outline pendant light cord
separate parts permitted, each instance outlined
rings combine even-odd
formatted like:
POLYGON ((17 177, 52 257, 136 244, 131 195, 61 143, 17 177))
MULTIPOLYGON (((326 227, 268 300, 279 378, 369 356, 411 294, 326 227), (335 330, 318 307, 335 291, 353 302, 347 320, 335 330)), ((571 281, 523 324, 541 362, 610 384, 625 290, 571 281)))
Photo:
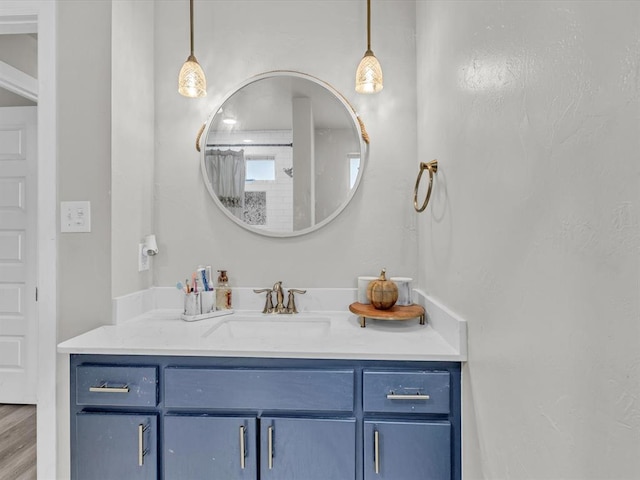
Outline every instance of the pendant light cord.
POLYGON ((371 18, 370 11, 370 0, 367 0, 367 51, 371 51, 370 44, 370 35, 371 37, 370 30, 370 16, 371 18))
POLYGON ((194 42, 193 25, 194 27, 193 18, 193 0, 190 0, 190 56, 194 56, 194 42))

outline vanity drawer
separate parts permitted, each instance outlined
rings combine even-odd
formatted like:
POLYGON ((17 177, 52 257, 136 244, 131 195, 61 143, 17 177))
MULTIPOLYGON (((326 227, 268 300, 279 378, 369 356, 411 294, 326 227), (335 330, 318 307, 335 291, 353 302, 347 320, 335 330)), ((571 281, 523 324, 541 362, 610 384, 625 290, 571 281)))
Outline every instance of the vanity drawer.
POLYGON ((401 371, 395 372, 364 370, 363 375, 363 412, 419 413, 447 414, 450 410, 450 373, 445 371, 417 371, 411 372, 401 371))
POLYGON ((152 407, 157 406, 157 388, 158 372, 157 367, 131 367, 96 365, 79 365, 76 370, 76 405, 127 406, 152 407))
POLYGON ((170 407, 253 410, 326 411, 337 411, 352 412, 354 407, 354 369, 328 370, 293 369, 200 369, 169 367, 164 370, 165 406, 170 407))

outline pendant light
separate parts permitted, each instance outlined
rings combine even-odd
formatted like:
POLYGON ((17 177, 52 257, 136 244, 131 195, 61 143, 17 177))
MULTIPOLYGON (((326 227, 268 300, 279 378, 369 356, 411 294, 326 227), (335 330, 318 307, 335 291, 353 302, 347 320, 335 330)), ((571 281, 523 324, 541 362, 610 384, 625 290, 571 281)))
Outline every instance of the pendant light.
POLYGON ((377 93, 383 89, 383 76, 381 67, 379 62, 372 52, 370 39, 371 35, 370 30, 370 0, 367 0, 367 49, 357 69, 355 90, 359 93, 377 93))
POLYGON ((206 79, 203 71, 194 54, 193 14, 193 0, 190 0, 190 54, 180 70, 178 82, 178 89, 179 93, 187 97, 195 98, 206 96, 206 79))

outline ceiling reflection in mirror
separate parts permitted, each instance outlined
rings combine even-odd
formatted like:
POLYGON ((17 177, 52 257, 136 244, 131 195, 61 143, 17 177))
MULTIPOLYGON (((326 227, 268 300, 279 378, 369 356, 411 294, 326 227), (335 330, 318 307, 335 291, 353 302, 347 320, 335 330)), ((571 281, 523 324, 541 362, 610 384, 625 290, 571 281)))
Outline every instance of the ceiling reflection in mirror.
POLYGON ((328 223, 346 207, 358 186, 364 166, 366 150, 361 127, 353 110, 346 100, 329 85, 313 77, 297 72, 279 72, 262 74, 251 79, 225 98, 209 119, 202 141, 202 171, 206 186, 215 202, 232 220, 247 229, 263 235, 286 237, 309 233, 328 223))

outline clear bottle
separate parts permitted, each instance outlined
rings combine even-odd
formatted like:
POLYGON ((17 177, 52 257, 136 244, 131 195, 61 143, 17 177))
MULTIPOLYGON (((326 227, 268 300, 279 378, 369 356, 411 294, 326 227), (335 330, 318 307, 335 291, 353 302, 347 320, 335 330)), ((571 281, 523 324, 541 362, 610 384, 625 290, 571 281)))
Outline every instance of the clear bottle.
POLYGON ((216 289, 216 309, 219 310, 232 309, 232 291, 228 284, 228 278, 225 270, 218 270, 219 274, 218 279, 218 283, 216 289))

